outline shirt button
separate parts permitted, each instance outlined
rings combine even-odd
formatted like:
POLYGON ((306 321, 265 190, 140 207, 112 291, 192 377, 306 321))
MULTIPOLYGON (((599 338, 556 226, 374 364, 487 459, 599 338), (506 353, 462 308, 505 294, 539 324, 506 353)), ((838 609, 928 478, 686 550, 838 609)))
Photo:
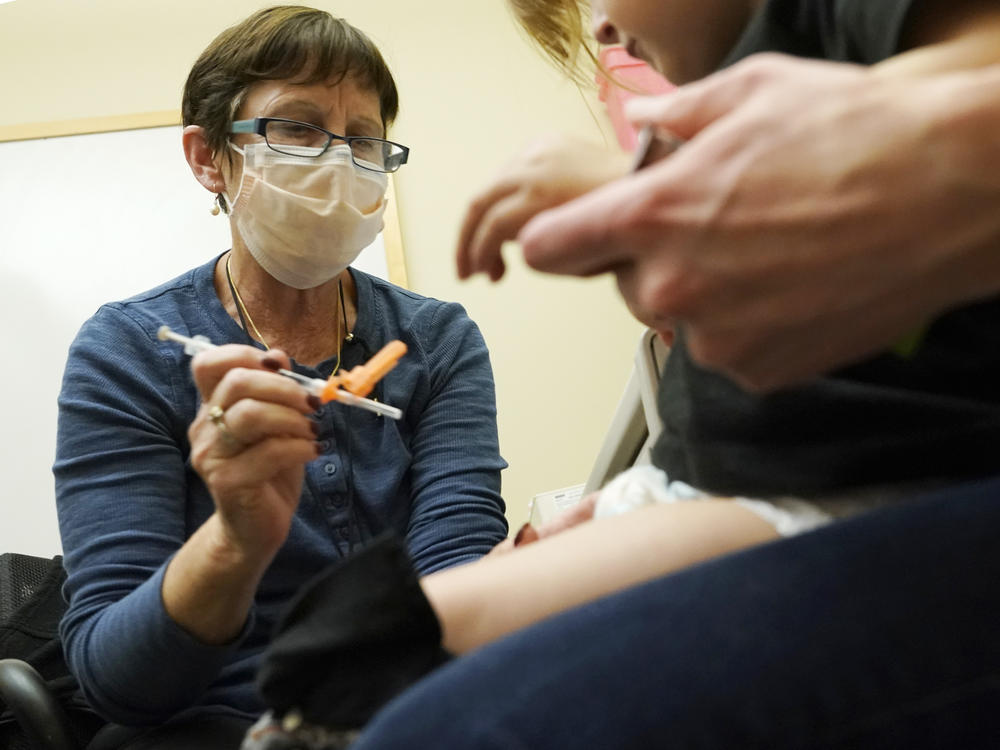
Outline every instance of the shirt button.
POLYGON ((330 451, 331 447, 331 442, 329 439, 325 439, 320 442, 321 451, 325 453, 330 451))
POLYGON ((324 466, 324 470, 327 475, 333 475, 336 473, 337 469, 336 465, 332 463, 328 463, 324 466))

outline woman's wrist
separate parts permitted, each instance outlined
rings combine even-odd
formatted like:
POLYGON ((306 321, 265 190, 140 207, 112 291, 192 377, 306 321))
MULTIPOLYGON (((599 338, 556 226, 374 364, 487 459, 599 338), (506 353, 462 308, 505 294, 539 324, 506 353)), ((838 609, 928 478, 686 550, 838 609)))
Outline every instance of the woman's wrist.
POLYGON ((260 580, 273 558, 274 553, 262 550, 248 550, 234 543, 217 515, 213 515, 191 536, 169 563, 163 579, 162 596, 167 614, 179 625, 204 643, 218 645, 229 642, 239 634, 248 615, 260 580))
POLYGON ((254 543, 248 543, 236 535, 217 511, 195 533, 204 535, 204 539, 199 542, 203 545, 202 550, 219 570, 229 571, 235 576, 240 578, 256 573, 261 576, 273 559, 282 544, 267 544, 258 540, 254 543))

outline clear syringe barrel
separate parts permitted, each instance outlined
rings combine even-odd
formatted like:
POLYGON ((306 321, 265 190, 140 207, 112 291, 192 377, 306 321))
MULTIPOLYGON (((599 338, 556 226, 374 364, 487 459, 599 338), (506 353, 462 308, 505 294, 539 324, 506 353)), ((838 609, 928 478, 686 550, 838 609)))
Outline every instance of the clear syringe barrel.
MULTIPOLYGON (((342 389, 338 389, 336 400, 350 406, 363 409, 396 420, 402 419, 402 411, 398 408, 352 394, 342 389)), ((200 335, 190 337, 179 334, 164 325, 159 328, 157 335, 160 340, 169 340, 183 344, 185 353, 191 356, 205 350, 217 348, 207 337, 200 335)), ((295 381, 314 395, 321 396, 327 384, 323 379, 312 378, 290 370, 282 368, 278 373, 295 381)))

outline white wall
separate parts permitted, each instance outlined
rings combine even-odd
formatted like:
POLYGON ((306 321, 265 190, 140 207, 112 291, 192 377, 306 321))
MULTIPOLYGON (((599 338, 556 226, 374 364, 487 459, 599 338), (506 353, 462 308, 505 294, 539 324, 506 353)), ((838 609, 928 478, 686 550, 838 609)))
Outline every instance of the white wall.
MULTIPOLYGON (((582 281, 544 277, 527 270, 511 248, 509 277, 494 287, 481 280, 460 284, 453 273, 454 245, 462 213, 470 198, 527 140, 552 130, 614 143, 599 124, 603 115, 591 92, 584 94, 562 80, 518 34, 502 0, 342 0, 314 3, 366 29, 383 50, 400 86, 402 111, 391 136, 412 147, 411 162, 397 175, 397 202, 411 288, 421 293, 462 302, 480 325, 490 347, 497 380, 501 447, 511 466, 503 478, 509 518, 515 528, 527 518, 527 504, 533 494, 584 481, 629 372, 640 327, 628 316, 609 279, 582 281)), ((0 6, 0 91, 4 92, 0 126, 178 109, 184 79, 195 57, 218 31, 265 4, 241 0, 213 3, 196 0, 85 0, 20 0, 0 6)), ((63 288, 30 282, 59 274, 60 247, 50 247, 29 256, 17 248, 0 247, 0 283, 11 297, 38 312, 4 321, 6 336, 16 335, 3 383, 11 393, 21 386, 45 331, 92 312, 90 300, 73 309, 63 288)), ((0 448, 19 466, 26 442, 50 445, 54 416, 51 403, 25 406, 10 420, 0 448)), ((47 531, 54 526, 49 497, 20 497, 13 491, 1 497, 0 550, 16 546, 48 552, 52 541, 15 543, 23 531, 6 531, 14 508, 31 515, 33 528, 47 531)), ((89 268, 71 276, 77 290, 90 288, 110 274, 130 290, 147 288, 145 272, 165 280, 172 268, 191 264, 170 256, 114 268, 89 268)), ((116 191, 157 201, 156 184, 141 169, 143 155, 136 155, 140 173, 124 186, 119 176, 122 160, 91 164, 94 190, 109 188, 107 201, 114 205, 116 191)), ((101 228, 106 242, 133 250, 141 258, 139 230, 112 220, 101 228)), ((67 164, 43 156, 32 179, 43 185, 64 181, 67 164)), ((208 211, 204 192, 192 184, 192 217, 208 211)), ((0 202, 0 223, 9 222, 18 210, 17 201, 0 202)), ((61 206, 52 204, 48 221, 59 223, 61 206)), ((36 479, 43 467, 24 468, 36 479)), ((206 249, 217 244, 206 234, 206 249)))

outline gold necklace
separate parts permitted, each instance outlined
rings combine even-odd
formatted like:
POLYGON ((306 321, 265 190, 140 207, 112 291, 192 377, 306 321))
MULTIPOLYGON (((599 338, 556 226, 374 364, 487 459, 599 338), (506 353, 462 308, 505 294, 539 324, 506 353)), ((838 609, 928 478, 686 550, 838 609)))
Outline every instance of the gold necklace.
MULTIPOLYGON (((245 317, 246 324, 244 328, 249 327, 260 343, 264 346, 265 350, 269 351, 270 347, 255 325, 231 275, 231 254, 227 256, 226 267, 227 280, 242 321, 245 317)), ((346 322, 346 306, 344 298, 342 280, 338 280, 338 296, 341 309, 341 315, 338 319, 337 336, 338 345, 337 354, 337 362, 331 376, 338 371, 341 363, 341 353, 343 338, 342 329, 346 322)), ((347 336, 348 341, 353 340, 353 334, 348 331, 347 336)))

